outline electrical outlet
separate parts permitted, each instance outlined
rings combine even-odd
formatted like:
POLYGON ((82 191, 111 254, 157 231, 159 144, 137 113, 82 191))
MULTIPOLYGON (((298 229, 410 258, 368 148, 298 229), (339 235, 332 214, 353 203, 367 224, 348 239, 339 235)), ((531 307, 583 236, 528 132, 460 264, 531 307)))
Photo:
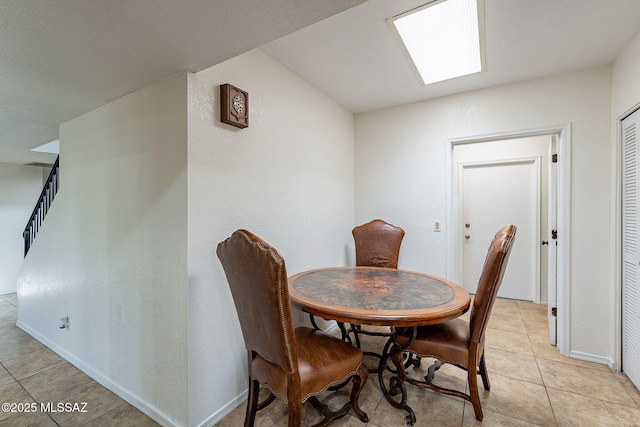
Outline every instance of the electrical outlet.
POLYGON ((68 329, 69 327, 69 316, 62 318, 59 319, 59 328, 62 329, 68 329))

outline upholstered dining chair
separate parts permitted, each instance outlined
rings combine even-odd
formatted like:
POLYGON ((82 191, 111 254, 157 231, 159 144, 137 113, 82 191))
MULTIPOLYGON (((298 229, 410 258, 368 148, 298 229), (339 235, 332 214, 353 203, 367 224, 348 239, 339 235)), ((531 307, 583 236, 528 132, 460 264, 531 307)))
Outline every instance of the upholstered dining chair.
MULTIPOLYGON (((375 219, 367 223, 354 227, 352 233, 354 240, 357 266, 380 267, 392 268, 397 269, 400 249, 405 232, 402 228, 395 226, 380 219, 375 219)), ((340 328, 348 337, 349 333, 353 334, 356 346, 360 348, 360 334, 374 336, 390 336, 391 334, 387 332, 376 332, 365 329, 360 325, 352 325, 348 330, 342 327, 340 328)), ((376 354, 367 352, 365 354, 380 357, 376 354)))
POLYGON ((355 227, 352 231, 355 245, 356 261, 356 266, 368 266, 377 267, 398 268, 398 263, 400 248, 405 232, 402 228, 393 225, 379 219, 375 219, 365 224, 355 227))
POLYGON ((360 350, 324 332, 305 327, 294 328, 292 320, 285 263, 278 251, 247 230, 238 230, 217 246, 217 254, 223 266, 236 308, 248 356, 249 390, 244 427, 253 426, 257 412, 272 403, 277 395, 288 404, 288 427, 297 427, 301 426, 302 404, 307 400, 325 417, 315 426, 327 426, 353 409, 361 421, 368 422, 368 415, 359 408, 358 399, 361 391, 368 378, 368 370, 362 365, 363 355, 360 350), (316 397, 332 386, 343 384, 351 379, 353 385, 349 400, 338 410, 333 412, 316 397), (272 393, 259 404, 258 397, 261 386, 268 388, 272 393))
MULTIPOLYGON (((409 369, 405 371, 404 381, 421 388, 430 389, 442 394, 460 397, 472 403, 477 421, 482 421, 483 415, 478 390, 477 375, 481 376, 485 390, 490 390, 490 384, 486 367, 484 350, 485 340, 485 332, 489 319, 505 270, 516 232, 516 226, 508 225, 498 230, 489 247, 474 298, 469 321, 458 318, 443 323, 419 327, 416 337, 406 350, 419 357, 431 357, 438 360, 429 368, 424 381, 415 379, 409 375, 409 369), (467 371, 468 395, 459 391, 437 386, 433 383, 435 372, 444 363, 452 364, 467 371)), ((408 337, 400 332, 396 337, 398 344, 406 344, 408 337)))

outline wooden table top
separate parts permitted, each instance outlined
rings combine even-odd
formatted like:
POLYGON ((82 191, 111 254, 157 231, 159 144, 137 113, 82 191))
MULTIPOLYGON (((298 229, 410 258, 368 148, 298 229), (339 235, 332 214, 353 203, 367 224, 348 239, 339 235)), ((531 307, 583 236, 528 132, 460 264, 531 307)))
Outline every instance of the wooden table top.
POLYGON ((312 315, 343 322, 362 324, 404 327, 438 323, 458 317, 468 310, 470 303, 470 296, 463 288, 454 283, 438 277, 410 271, 375 267, 335 267, 308 271, 297 274, 289 278, 289 292, 292 305, 312 315))

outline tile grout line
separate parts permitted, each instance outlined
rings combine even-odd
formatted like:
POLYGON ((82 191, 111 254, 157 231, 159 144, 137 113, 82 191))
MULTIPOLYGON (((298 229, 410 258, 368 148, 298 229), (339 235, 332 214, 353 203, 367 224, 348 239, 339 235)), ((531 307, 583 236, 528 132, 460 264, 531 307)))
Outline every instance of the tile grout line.
POLYGON ((520 305, 518 304, 519 311, 521 319, 524 325, 527 336, 527 339, 530 345, 539 375, 543 385, 548 404, 554 419, 556 426, 559 425, 555 410, 550 398, 547 385, 538 362, 538 357, 534 349, 534 343, 529 333, 529 329, 524 319, 520 305))
MULTIPOLYGON (((37 404, 41 404, 43 402, 38 402, 38 401, 24 386, 6 367, 4 364, 4 362, 0 362, 0 364, 5 370, 31 399, 37 404)), ((45 412, 44 414, 55 424, 58 426, 60 426, 51 416, 49 413, 45 412)), ((41 411, 38 411, 38 413, 42 413, 41 411)), ((11 415, 9 418, 15 415, 11 415)), ((41 406, 38 407, 41 409, 41 406)))

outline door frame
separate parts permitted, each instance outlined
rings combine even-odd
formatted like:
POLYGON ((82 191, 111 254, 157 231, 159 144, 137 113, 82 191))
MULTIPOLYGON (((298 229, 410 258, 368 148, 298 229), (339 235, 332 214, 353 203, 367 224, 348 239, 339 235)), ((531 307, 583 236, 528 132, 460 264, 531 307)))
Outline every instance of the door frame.
MULTIPOLYGON (((513 158, 484 161, 477 161, 458 163, 458 185, 460 185, 463 172, 466 168, 473 168, 481 166, 527 165, 533 165, 536 175, 536 203, 537 211, 535 217, 535 236, 540 236, 540 224, 541 220, 540 216, 540 178, 540 168, 541 158, 538 156, 530 156, 528 157, 517 157, 513 158)), ((534 280, 533 293, 533 302, 540 305, 540 284, 541 280, 540 273, 541 268, 539 251, 538 249, 534 260, 536 273, 534 280)), ((456 248, 454 244, 454 259, 459 259, 463 260, 455 269, 453 278, 463 278, 464 266, 463 244, 456 248)), ((463 205, 464 198, 462 190, 457 196, 457 208, 455 207, 453 227, 455 236, 455 224, 462 223, 463 205)), ((464 188, 464 182, 462 182, 462 189, 464 188)))
POLYGON ((447 277, 453 281, 455 270, 454 262, 455 252, 454 229, 455 223, 453 174, 457 173, 453 163, 453 150, 456 145, 487 142, 538 136, 556 136, 558 160, 557 165, 557 225, 558 229, 557 268, 557 348, 562 355, 568 357, 570 352, 571 333, 570 324, 570 255, 571 243, 570 239, 571 155, 571 123, 561 125, 530 129, 499 132, 489 134, 450 138, 446 140, 446 206, 448 223, 452 225, 446 228, 447 234, 446 244, 447 256, 447 277))

